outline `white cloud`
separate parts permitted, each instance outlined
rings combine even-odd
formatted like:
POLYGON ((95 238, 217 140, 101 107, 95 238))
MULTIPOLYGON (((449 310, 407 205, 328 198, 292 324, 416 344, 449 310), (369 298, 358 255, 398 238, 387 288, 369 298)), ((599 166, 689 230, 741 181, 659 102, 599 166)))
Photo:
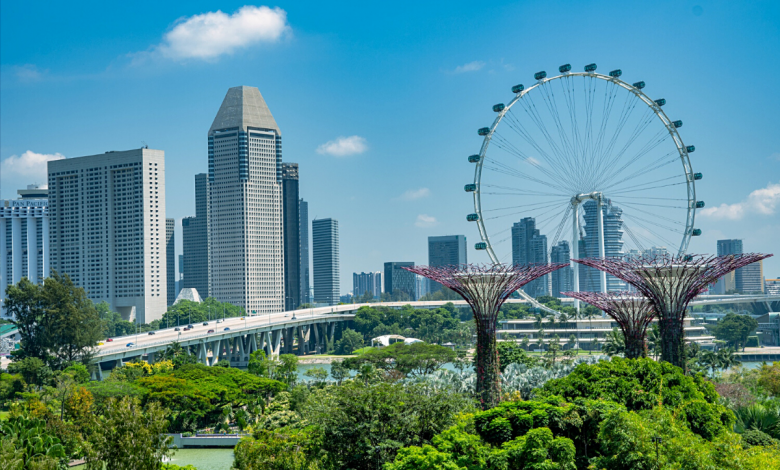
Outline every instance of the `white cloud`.
POLYGON ((18 80, 22 82, 36 82, 41 80, 48 70, 40 70, 33 64, 27 64, 20 66, 14 66, 13 69, 18 80))
POLYGON ((455 67, 454 73, 461 73, 472 72, 477 71, 483 68, 487 64, 482 61, 474 61, 472 62, 455 67))
POLYGON ((317 153, 322 154, 326 154, 338 157, 342 157, 361 153, 365 152, 368 148, 365 138, 355 135, 354 136, 346 137, 341 136, 334 140, 326 142, 317 148, 317 153))
POLYGON ((540 164, 539 160, 538 160, 533 157, 528 157, 527 160, 527 162, 535 166, 540 166, 540 164))
POLYGON ((407 201, 411 201, 422 198, 430 196, 430 190, 427 188, 420 188, 418 189, 411 189, 404 192, 400 197, 401 200, 407 201))
POLYGON ((419 214, 416 219, 415 226, 422 228, 432 227, 438 225, 438 222, 435 217, 424 214, 419 214))
POLYGON ((1 165, 2 171, 2 176, 6 184, 18 184, 21 189, 28 184, 37 183, 46 183, 48 179, 47 172, 47 161, 64 159, 66 157, 60 153, 50 154, 41 154, 28 150, 19 156, 13 155, 3 160, 1 165))
MULTIPOLYGON (((165 34, 161 43, 151 49, 151 54, 158 54, 169 59, 195 59, 206 60, 213 59, 225 54, 232 54, 238 49, 261 43, 274 43, 290 30, 285 11, 277 7, 272 9, 266 6, 244 6, 230 16, 222 11, 210 12, 179 19, 170 31, 165 34)), ((140 55, 148 55, 149 51, 140 55)))
POLYGON ((702 216, 714 219, 719 219, 738 220, 749 214, 768 215, 773 215, 780 204, 780 183, 770 183, 767 187, 756 190, 750 193, 746 200, 733 204, 721 204, 720 206, 709 208, 705 208, 700 212, 702 216))

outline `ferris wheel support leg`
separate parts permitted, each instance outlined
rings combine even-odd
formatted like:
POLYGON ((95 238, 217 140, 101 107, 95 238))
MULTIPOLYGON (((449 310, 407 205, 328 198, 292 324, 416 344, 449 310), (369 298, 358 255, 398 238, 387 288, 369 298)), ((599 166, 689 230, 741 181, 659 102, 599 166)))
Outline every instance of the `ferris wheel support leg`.
MULTIPOLYGON (((578 209, 579 205, 575 202, 572 203, 573 208, 572 213, 573 213, 572 226, 573 227, 572 236, 571 254, 570 258, 571 260, 579 258, 578 247, 579 249, 579 226, 578 209)), ((578 266, 574 261, 570 261, 573 274, 573 285, 572 287, 574 292, 580 292, 579 279, 579 271, 578 266)), ((580 303, 578 299, 574 299, 575 307, 578 317, 580 309, 580 303)))
MULTIPOLYGON (((598 226, 599 256, 599 258, 604 259, 605 257, 604 223, 603 210, 603 197, 600 193, 597 200, 598 226)), ((606 293, 607 291, 607 286, 606 271, 600 271, 600 276, 601 292, 606 293)))

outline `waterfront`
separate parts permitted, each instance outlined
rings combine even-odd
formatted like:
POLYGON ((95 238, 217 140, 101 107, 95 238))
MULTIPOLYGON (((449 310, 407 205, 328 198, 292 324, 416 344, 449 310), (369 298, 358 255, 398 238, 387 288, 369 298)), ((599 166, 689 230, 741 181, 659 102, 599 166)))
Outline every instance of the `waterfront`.
MULTIPOLYGON (((179 466, 193 465, 199 470, 229 470, 233 462, 233 449, 207 448, 205 449, 181 449, 177 450, 170 462, 179 466)), ((78 470, 86 468, 84 464, 72 468, 78 470)))

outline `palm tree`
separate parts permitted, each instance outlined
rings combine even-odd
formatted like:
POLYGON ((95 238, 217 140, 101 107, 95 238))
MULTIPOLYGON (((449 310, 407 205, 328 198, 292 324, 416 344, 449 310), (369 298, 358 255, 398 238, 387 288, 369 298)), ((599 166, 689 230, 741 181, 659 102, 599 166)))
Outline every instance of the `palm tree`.
POLYGON ((649 330, 647 336, 647 340, 648 348, 653 357, 657 360, 661 347, 660 329, 657 323, 654 323, 649 330))
POLYGON ((727 369, 739 365, 740 363, 739 359, 736 357, 734 349, 730 348, 722 348, 717 352, 717 356, 720 368, 727 369))
POLYGON ((736 422, 733 429, 740 434, 752 429, 761 431, 775 438, 780 437, 780 410, 774 406, 769 406, 759 403, 753 403, 753 404, 735 409, 736 422))

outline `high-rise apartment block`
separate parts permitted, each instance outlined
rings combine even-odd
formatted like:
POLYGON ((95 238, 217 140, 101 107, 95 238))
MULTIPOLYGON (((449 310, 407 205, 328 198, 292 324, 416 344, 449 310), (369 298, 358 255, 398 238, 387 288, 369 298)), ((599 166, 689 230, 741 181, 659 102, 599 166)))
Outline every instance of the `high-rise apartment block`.
POLYGON ((382 272, 362 272, 360 273, 353 273, 353 295, 358 298, 362 297, 367 292, 371 294, 375 298, 380 297, 382 292, 382 272))
POLYGON ((175 219, 171 218, 166 218, 166 234, 165 238, 166 252, 166 260, 167 286, 166 290, 167 298, 167 306, 172 306, 175 301, 176 295, 175 257, 175 243, 174 239, 175 227, 175 219))
MULTIPOLYGON (((568 292, 573 290, 573 271, 571 266, 567 266, 551 273, 551 284, 552 296, 557 297, 562 297, 561 292, 568 292)), ((551 248, 550 263, 557 263, 570 264, 570 247, 569 242, 564 240, 551 248)))
MULTIPOLYGON (((726 294, 734 292, 745 293, 764 293, 763 263, 759 261, 734 271, 719 279, 710 291, 714 294, 726 294)), ((739 239, 717 240, 717 255, 720 256, 743 254, 743 240, 739 239)))
POLYGON ((310 288, 310 260, 308 219, 308 202, 300 199, 299 203, 300 257, 299 269, 301 282, 300 287, 300 304, 311 303, 310 288))
POLYGON ((340 297, 339 243, 338 220, 328 218, 326 219, 316 219, 312 221, 312 248, 314 287, 314 303, 336 305, 340 297))
POLYGON ((280 130, 259 90, 254 87, 239 86, 229 89, 208 133, 209 229, 211 268, 211 297, 243 307, 250 313, 265 314, 282 311, 284 307, 284 281, 282 215, 282 139, 280 130))
MULTIPOLYGON (((17 283, 24 277, 35 283, 42 282, 49 274, 49 229, 50 225, 48 205, 48 190, 46 185, 28 185, 27 189, 17 191, 21 198, 0 201, 0 286, 3 294, 0 298, 2 303, 7 285, 17 283)), ((5 316, 4 308, 2 315, 5 316)))
POLYGON ((285 311, 295 310, 301 303, 300 238, 299 176, 297 163, 282 163, 282 197, 284 264, 284 283, 285 311))
POLYGON ((143 148, 48 162, 51 267, 61 273, 68 274, 76 285, 85 289, 90 299, 97 302, 104 300, 125 319, 134 319, 143 324, 161 318, 167 307, 167 265, 165 211, 165 171, 163 151, 143 148))
MULTIPOLYGON (((462 266, 468 263, 467 258, 466 237, 463 235, 453 235, 449 236, 434 236, 428 237, 428 262, 429 266, 462 266)), ((428 291, 425 293, 432 293, 441 289, 441 284, 432 280, 427 280, 427 290, 424 285, 422 291, 428 291)))
POLYGON ((416 265, 412 262, 386 262, 384 265, 384 291, 389 294, 392 298, 415 301, 417 293, 416 275, 402 268, 405 267, 413 267, 416 265))
MULTIPOLYGON (((602 206, 604 233, 604 244, 605 258, 620 258, 624 256, 622 239, 623 231, 622 209, 612 203, 608 198, 602 206)), ((589 200, 582 204, 585 223, 584 229, 585 233, 583 250, 578 252, 579 258, 599 258, 598 213, 598 203, 593 200, 589 200)), ((581 265, 579 275, 580 291, 601 292, 601 275, 599 270, 581 265)), ((621 291, 626 290, 626 284, 622 280, 607 274, 607 291, 621 291)))
MULTIPOLYGON (((511 229, 512 245, 512 258, 513 264, 525 265, 526 264, 548 264, 547 238, 545 235, 541 235, 535 225, 535 219, 531 217, 526 217, 519 222, 514 224, 511 229)), ((535 297, 549 294, 549 274, 529 283, 522 289, 530 296, 535 297)))
POLYGON ((211 272, 210 261, 211 245, 209 237, 209 220, 210 210, 209 181, 207 173, 195 174, 195 194, 196 216, 182 218, 183 265, 184 277, 181 288, 194 288, 203 299, 211 296, 211 272))

